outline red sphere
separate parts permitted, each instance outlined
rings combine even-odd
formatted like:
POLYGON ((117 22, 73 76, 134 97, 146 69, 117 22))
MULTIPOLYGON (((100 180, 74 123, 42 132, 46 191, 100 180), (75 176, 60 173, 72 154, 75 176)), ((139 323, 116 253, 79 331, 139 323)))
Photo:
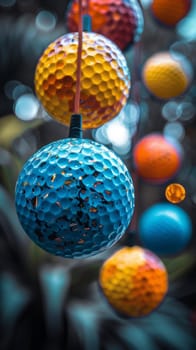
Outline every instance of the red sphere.
MULTIPOLYGON (((143 14, 140 6, 137 0, 89 0, 88 13, 92 19, 92 31, 103 35, 111 40, 122 50, 126 48, 139 40, 143 31, 143 14)), ((68 11, 67 20, 67 27, 70 32, 78 32, 78 15, 79 9, 77 0, 73 0, 70 7, 68 11)), ((87 13, 86 5, 86 1, 83 1, 83 13, 87 13)))

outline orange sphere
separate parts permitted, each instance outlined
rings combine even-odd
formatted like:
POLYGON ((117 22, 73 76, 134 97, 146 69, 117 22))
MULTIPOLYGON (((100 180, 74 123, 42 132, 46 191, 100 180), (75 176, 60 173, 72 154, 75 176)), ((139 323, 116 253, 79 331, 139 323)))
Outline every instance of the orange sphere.
POLYGON ((164 25, 172 27, 176 25, 181 20, 186 16, 189 11, 190 10, 192 1, 190 0, 153 0, 151 6, 151 10, 154 17, 157 21, 164 25))
POLYGON ((104 263, 101 268, 99 279, 100 285, 105 296, 112 307, 118 312, 127 316, 134 317, 139 317, 147 315, 160 305, 168 289, 168 276, 165 267, 160 259, 153 253, 138 246, 133 247, 125 247, 116 252, 108 259, 104 263))
MULTIPOLYGON (((111 40, 122 50, 126 49, 130 45, 140 40, 141 35, 143 31, 143 15, 142 10, 137 0, 90 0, 88 6, 88 13, 92 19, 92 31, 103 35, 111 40)), ((67 26, 69 31, 72 32, 78 31, 78 18, 79 6, 77 0, 73 0, 68 11, 67 20, 67 26)), ((86 1, 83 1, 83 13, 87 12, 86 9, 86 1)))
POLYGON ((143 179, 152 183, 164 183, 175 175, 179 169, 181 163, 182 157, 180 148, 175 145, 168 139, 160 134, 149 134, 141 139, 135 146, 133 150, 133 158, 135 167, 137 172, 143 179))
POLYGON ((174 204, 179 203, 185 199, 186 195, 186 191, 184 187, 180 184, 176 183, 173 183, 167 186, 165 191, 165 195, 168 201, 174 204))
MULTIPOLYGON (((130 74, 125 57, 115 44, 100 34, 92 33, 83 33, 80 88, 80 108, 79 112, 83 118, 83 128, 97 128, 117 115, 125 104, 129 95, 130 81, 130 74)), ((69 126, 71 116, 74 112, 74 103, 76 91, 77 67, 78 33, 68 33, 57 39, 48 46, 39 60, 35 73, 35 89, 38 97, 47 112, 55 119, 69 126)))
POLYGON ((190 63, 184 56, 180 54, 176 54, 173 56, 168 52, 161 52, 153 55, 145 62, 142 71, 142 77, 144 84, 149 91, 152 95, 159 99, 167 100, 181 95, 186 91, 189 85, 192 78, 192 68, 190 63))

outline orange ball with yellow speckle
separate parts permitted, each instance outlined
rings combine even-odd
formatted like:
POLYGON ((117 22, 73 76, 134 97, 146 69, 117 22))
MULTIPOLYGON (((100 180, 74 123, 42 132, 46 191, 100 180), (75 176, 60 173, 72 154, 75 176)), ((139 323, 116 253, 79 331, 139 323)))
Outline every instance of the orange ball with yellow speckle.
MULTIPOLYGON (((79 112, 83 118, 83 129, 96 128, 115 117, 126 103, 129 94, 130 82, 130 73, 124 56, 117 46, 108 39, 99 34, 93 33, 83 33, 81 68, 80 95, 80 108, 79 112)), ((69 33, 57 39, 46 48, 37 65, 35 75, 35 89, 38 97, 47 112, 55 119, 69 126, 71 116, 74 112, 74 103, 76 91, 77 53, 78 47, 78 33, 69 33)))
POLYGON ((155 184, 157 183, 159 184, 164 183, 171 178, 175 176, 181 165, 182 159, 182 151, 179 144, 176 144, 167 138, 160 134, 153 133, 147 135, 137 142, 133 149, 133 155, 134 165, 138 175, 142 177, 145 181, 150 182, 155 184))
POLYGON ((178 183, 172 183, 167 186, 165 191, 165 195, 168 201, 174 204, 179 203, 184 200, 186 196, 186 192, 185 187, 178 183))
POLYGON ((119 250, 108 259, 105 261, 100 270, 99 282, 102 290, 109 303, 118 313, 133 317, 139 317, 147 315, 157 308, 164 298, 168 289, 168 277, 166 269, 160 258, 151 252, 138 246, 132 247, 125 247, 119 250))
POLYGON ((145 62, 142 71, 142 76, 143 82, 146 87, 153 96, 159 99, 167 100, 182 95, 188 88, 192 78, 193 73, 191 64, 184 56, 180 54, 176 54, 172 56, 169 52, 161 52, 153 55, 145 62))
POLYGON ((166 26, 173 27, 178 24, 178 22, 184 18, 190 10, 192 1, 190 0, 153 0, 151 4, 151 10, 154 17, 157 21, 166 26))

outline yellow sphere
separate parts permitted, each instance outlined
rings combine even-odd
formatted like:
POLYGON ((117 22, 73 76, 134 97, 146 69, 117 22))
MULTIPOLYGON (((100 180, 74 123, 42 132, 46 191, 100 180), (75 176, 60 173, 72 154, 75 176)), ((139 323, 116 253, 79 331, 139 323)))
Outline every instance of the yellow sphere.
MULTIPOLYGON (((81 91, 80 100, 80 112, 83 117, 83 129, 96 128, 115 117, 126 103, 129 94, 130 82, 130 76, 125 57, 115 44, 100 34, 92 33, 83 33, 83 40, 81 70, 81 80, 80 87, 81 91)), ((47 47, 40 59, 37 65, 35 75, 35 89, 38 97, 48 114, 59 121, 67 125, 70 123, 70 117, 74 112, 74 104, 76 89, 77 54, 78 44, 78 33, 70 33, 64 35, 56 40, 47 47)))
POLYGON ((183 56, 179 54, 175 54, 173 57, 169 52, 163 52, 155 54, 148 59, 145 63, 143 67, 142 74, 143 81, 146 87, 152 95, 160 99, 166 100, 182 95, 187 89, 190 83, 192 76, 192 69, 191 65, 187 59, 183 56))
POLYGON ((176 183, 171 183, 173 184, 168 185, 165 191, 165 195, 168 201, 174 204, 179 203, 185 199, 186 195, 186 191, 184 187, 180 184, 176 183))
POLYGON ((104 263, 101 268, 99 279, 100 285, 105 296, 110 304, 118 313, 126 315, 126 316, 135 317, 145 316, 154 310, 162 301, 168 289, 168 278, 166 269, 161 260, 153 253, 136 245, 135 247, 125 247, 119 250, 108 259, 104 263))

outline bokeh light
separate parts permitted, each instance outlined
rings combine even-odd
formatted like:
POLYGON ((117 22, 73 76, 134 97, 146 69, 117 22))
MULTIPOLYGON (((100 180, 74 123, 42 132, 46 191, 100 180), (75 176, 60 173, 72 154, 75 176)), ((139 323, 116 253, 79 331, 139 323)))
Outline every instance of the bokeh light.
POLYGON ((37 116, 40 104, 37 98, 32 94, 23 94, 25 95, 21 95, 16 101, 14 107, 14 112, 19 119, 24 120, 26 121, 35 119, 37 116))
POLYGON ((104 295, 109 303, 121 316, 123 315, 131 317, 141 317, 147 315, 156 309, 163 300, 166 294, 168 287, 168 279, 167 272, 163 263, 156 255, 149 251, 137 246, 132 247, 125 247, 119 250, 106 260, 100 269, 99 282, 104 295))
POLYGON ((196 18, 196 1, 194 0, 192 1, 192 5, 191 10, 188 14, 177 26, 177 33, 183 38, 190 40, 195 40, 196 36, 196 28, 195 24, 196 18))
POLYGON ((167 186, 165 190, 165 196, 169 202, 173 203, 174 204, 179 203, 185 199, 186 195, 186 191, 183 185, 182 185, 178 183, 172 183, 167 186))
POLYGON ((196 109, 195 105, 191 102, 185 101, 183 101, 179 103, 177 109, 177 114, 180 120, 183 121, 188 121, 192 119, 196 114, 196 109))
POLYGON ((56 16, 51 12, 45 10, 41 10, 37 15, 35 19, 35 23, 36 27, 40 30, 46 31, 47 32, 53 30, 55 28, 57 20, 56 21, 56 16))
POLYGON ((157 254, 163 256, 170 256, 182 253, 187 247, 189 243, 192 236, 192 223, 190 218, 188 214, 180 207, 170 203, 156 203, 150 207, 145 210, 140 217, 138 226, 139 238, 141 242, 143 247, 151 250, 157 254))
POLYGON ((178 119, 177 111, 178 105, 178 103, 174 101, 169 101, 165 103, 162 108, 162 115, 164 118, 165 119, 171 122, 172 121, 174 121, 178 119))
POLYGON ((172 138, 177 140, 180 141, 184 138, 185 134, 185 129, 183 125, 179 122, 169 122, 165 124, 163 131, 163 135, 166 137, 172 138))

